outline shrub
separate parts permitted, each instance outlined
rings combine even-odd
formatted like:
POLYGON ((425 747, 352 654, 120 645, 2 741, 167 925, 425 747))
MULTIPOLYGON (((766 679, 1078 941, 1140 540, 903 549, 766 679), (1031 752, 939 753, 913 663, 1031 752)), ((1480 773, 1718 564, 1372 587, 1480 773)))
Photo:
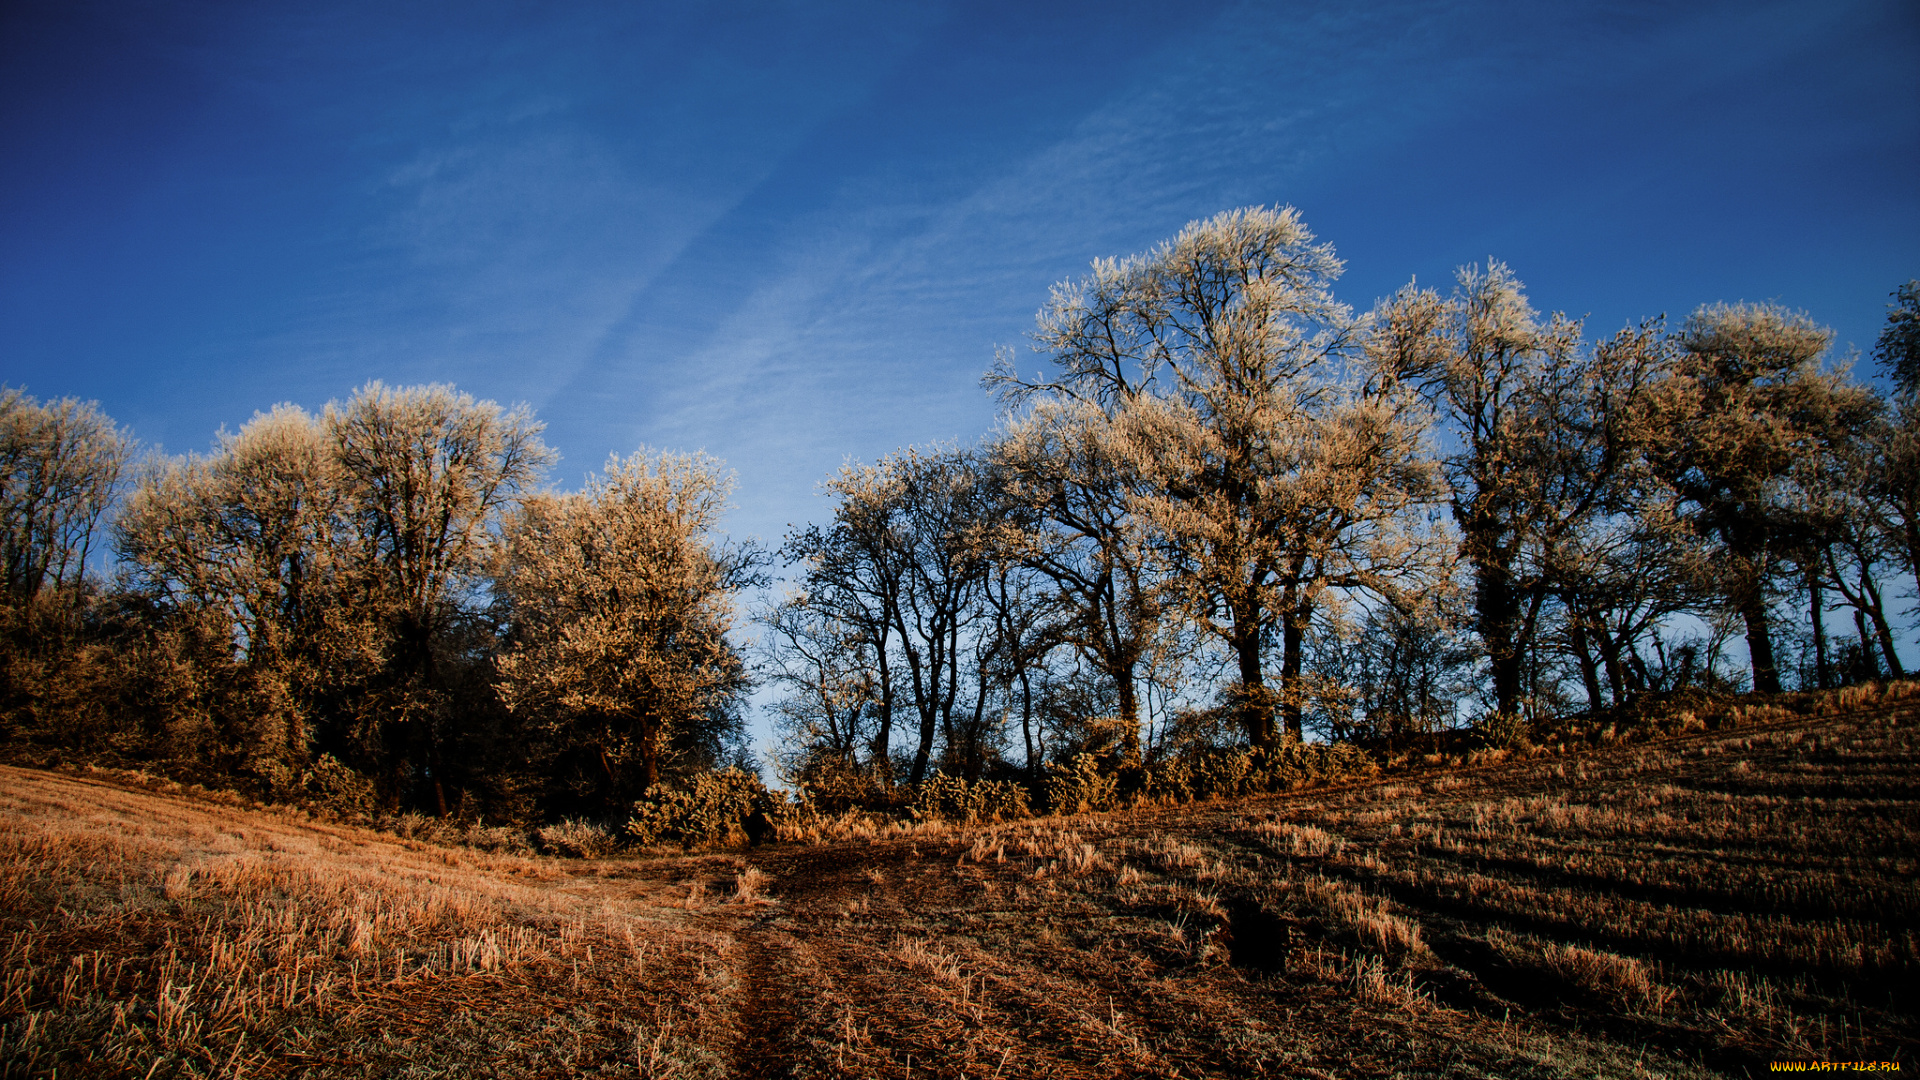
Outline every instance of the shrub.
POLYGON ((826 763, 809 768, 794 786, 799 800, 819 814, 837 814, 856 809, 872 810, 897 806, 902 795, 869 771, 851 769, 837 763, 826 763))
POLYGON ((1012 820, 1033 816, 1028 793, 1022 785, 1011 781, 981 780, 970 783, 963 778, 936 772, 916 788, 911 812, 920 819, 938 818, 961 823, 1012 820))
POLYGON ((1042 785, 1043 800, 1049 812, 1059 814, 1112 809, 1118 790, 1118 777, 1103 773, 1095 755, 1083 752, 1075 755, 1069 764, 1049 763, 1042 785))
POLYGON ((1491 712, 1475 722, 1473 729, 1475 735, 1487 746, 1498 749, 1523 749, 1531 744, 1532 724, 1520 713, 1491 712))
POLYGON ((1253 790, 1282 791, 1304 783, 1337 783, 1361 778, 1377 773, 1378 767, 1365 751, 1350 743, 1312 743, 1286 742, 1263 754, 1251 754, 1248 783, 1253 790))
POLYGON ((1176 803, 1234 795, 1246 792, 1254 761, 1250 751, 1213 750, 1158 764, 1151 769, 1147 793, 1151 800, 1176 803))
POLYGON ((482 851, 519 855, 531 854, 532 850, 523 830, 509 826, 491 826, 475 824, 466 828, 459 836, 457 842, 482 851))
POLYGON ((690 847, 739 846, 771 834, 775 820, 789 811, 783 798, 767 790, 756 775, 736 768, 694 775, 689 789, 657 788, 635 804, 626 831, 641 845, 677 843, 690 847))
POLYGON ((583 820, 568 819, 556 824, 537 829, 535 835, 543 849, 552 854, 567 857, 597 859, 611 853, 618 846, 618 838, 603 826, 583 820))
POLYGON ((759 904, 767 902, 766 890, 770 876, 757 867, 749 865, 736 876, 736 892, 732 902, 740 904, 759 904))
POLYGON ((302 776, 302 785, 320 806, 349 817, 363 816, 372 813, 378 804, 378 796, 372 781, 329 754, 322 754, 302 776))

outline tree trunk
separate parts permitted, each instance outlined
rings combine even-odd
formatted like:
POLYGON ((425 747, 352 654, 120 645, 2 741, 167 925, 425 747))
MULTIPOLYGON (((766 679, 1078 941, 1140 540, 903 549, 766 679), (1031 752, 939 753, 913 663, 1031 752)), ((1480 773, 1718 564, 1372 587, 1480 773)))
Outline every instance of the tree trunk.
POLYGON ((970 783, 979 780, 982 771, 983 757, 981 749, 981 738, 984 721, 984 711, 987 694, 987 681, 983 671, 977 681, 976 701, 966 739, 965 776, 970 783))
POLYGON ((935 736, 936 717, 933 712, 923 711, 921 721, 919 737, 914 758, 908 779, 909 785, 918 785, 924 780, 930 763, 931 751, 935 736))
POLYGON ((1920 517, 1910 514, 1903 513, 1903 531, 1905 535, 1909 568, 1915 579, 1916 590, 1920 592, 1920 517))
POLYGON ((659 783, 659 733, 656 724, 644 721, 640 727, 641 735, 640 741, 643 789, 650 791, 659 783))
POLYGON ((1629 648, 1624 651, 1628 657, 1627 666, 1630 677, 1630 693, 1636 698, 1653 684, 1653 679, 1641 655, 1635 649, 1629 648))
POLYGON ((1867 681, 1879 679, 1880 671, 1875 655, 1876 651, 1869 633, 1865 613, 1857 607, 1854 612, 1859 648, 1859 661, 1855 675, 1856 681, 1867 681))
POLYGON ((1487 655, 1497 711, 1510 715, 1518 712, 1522 674, 1522 655, 1514 638, 1519 617, 1519 599, 1513 588, 1510 567, 1506 565, 1506 552, 1492 547, 1484 552, 1471 552, 1475 568, 1477 628, 1487 655))
POLYGON ((934 655, 927 664, 927 674, 924 681, 920 678, 916 664, 915 690, 916 708, 919 715, 919 737, 914 760, 910 770, 909 783, 917 786, 925 779, 930 762, 931 752, 940 718, 939 689, 943 659, 934 655))
POLYGON ((1625 669, 1621 661, 1619 647, 1611 632, 1603 630, 1599 635, 1599 646, 1608 686, 1611 692, 1613 702, 1617 705, 1622 704, 1628 699, 1628 682, 1625 669))
POLYGON ((1770 632, 1769 618, 1758 581, 1745 584, 1738 599, 1739 610, 1746 627, 1746 636, 1749 647, 1754 691, 1762 693, 1778 693, 1781 689, 1770 632))
POLYGON ((1868 614, 1877 636, 1887 664, 1887 669, 1894 678, 1904 677, 1904 668, 1898 656, 1893 637, 1884 613, 1884 607, 1880 591, 1863 563, 1861 567, 1860 582, 1862 594, 1869 601, 1868 614))
POLYGON ((1029 778, 1037 780, 1039 767, 1032 726, 1032 694, 1030 673, 1023 664, 1020 673, 1022 688, 1022 730, 1026 756, 1026 766, 1029 778))
POLYGON ((1242 725, 1252 746, 1261 750, 1271 749, 1275 741, 1273 714, 1264 683, 1261 644, 1257 624, 1249 628, 1246 622, 1236 619, 1236 633, 1229 643, 1238 661, 1240 700, 1238 706, 1242 725))
POLYGON ((1291 605, 1283 623, 1282 692, 1281 709, 1287 735, 1294 743, 1303 741, 1304 694, 1302 684, 1304 637, 1312 615, 1312 601, 1303 601, 1291 605))
POLYGON ((1821 584, 1819 563, 1817 561, 1807 572, 1807 586, 1809 590, 1811 629, 1815 650, 1816 669, 1815 673, 1816 685, 1821 689, 1830 689, 1833 684, 1824 619, 1823 592, 1821 584))
POLYGON ((1583 619, 1576 615, 1569 622, 1570 644, 1580 666, 1584 687, 1589 700, 1589 712, 1598 714, 1605 706, 1604 693, 1599 681, 1597 666, 1593 656, 1583 619))
POLYGON ((1875 612, 1876 630, 1885 656, 1889 672, 1895 678, 1904 678, 1906 673, 1897 652, 1895 643, 1888 624, 1881 613, 1875 612))
POLYGON ((435 696, 437 673, 432 650, 433 629, 424 615, 403 610, 394 624, 387 676, 394 682, 404 702, 393 738, 379 749, 390 758, 389 771, 394 780, 396 798, 403 797, 412 808, 420 810, 428 794, 424 780, 437 775, 438 741, 430 704, 423 707, 422 699, 431 702, 435 696))
POLYGON ((892 786, 893 780, 892 763, 890 753, 890 740, 894 703, 894 689, 887 658, 887 641, 884 633, 880 638, 877 649, 877 662, 881 686, 881 697, 878 721, 870 752, 870 759, 883 783, 888 787, 892 786))
POLYGON ((1125 669, 1114 673, 1119 714, 1118 718, 1122 726, 1122 748, 1125 764, 1138 765, 1143 757, 1139 729, 1139 719, 1136 688, 1134 684, 1131 665, 1115 665, 1125 669))

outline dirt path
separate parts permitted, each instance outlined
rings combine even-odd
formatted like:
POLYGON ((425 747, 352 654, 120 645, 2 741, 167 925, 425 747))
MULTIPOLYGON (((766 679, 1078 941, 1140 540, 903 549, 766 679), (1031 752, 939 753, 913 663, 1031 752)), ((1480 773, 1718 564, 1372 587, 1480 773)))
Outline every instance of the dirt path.
POLYGON ((742 996, 738 1022, 742 1036, 733 1063, 736 1075, 744 1077, 788 1077, 799 1050, 795 1040, 800 1020, 778 970, 777 953, 792 950, 793 942, 786 935, 767 929, 768 916, 733 931, 740 950, 739 970, 742 983, 742 996))

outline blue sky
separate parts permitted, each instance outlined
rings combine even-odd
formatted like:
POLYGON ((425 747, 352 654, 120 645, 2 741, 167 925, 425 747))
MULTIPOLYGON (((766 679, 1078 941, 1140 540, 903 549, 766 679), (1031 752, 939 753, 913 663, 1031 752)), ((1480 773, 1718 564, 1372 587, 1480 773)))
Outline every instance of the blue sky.
POLYGON ((1411 278, 1443 285, 1456 265, 1493 256, 1511 264, 1540 307, 1590 315, 1593 332, 1719 300, 1779 300, 1835 327, 1841 346, 1872 347, 1890 289, 1920 272, 1920 15, 1914 3, 1306 4, 531 4, 11 3, 0 9, 0 380, 44 396, 92 397, 149 443, 184 452, 282 400, 315 408, 367 381, 450 382, 481 397, 530 403, 548 424, 562 486, 639 445, 712 452, 740 473, 731 531, 770 540, 824 510, 815 485, 848 458, 869 460, 904 444, 978 437, 995 415, 978 382, 997 345, 1022 346, 1049 286, 1099 257, 1143 251, 1191 221, 1237 205, 1291 203, 1350 263, 1340 294, 1362 308, 1411 278))

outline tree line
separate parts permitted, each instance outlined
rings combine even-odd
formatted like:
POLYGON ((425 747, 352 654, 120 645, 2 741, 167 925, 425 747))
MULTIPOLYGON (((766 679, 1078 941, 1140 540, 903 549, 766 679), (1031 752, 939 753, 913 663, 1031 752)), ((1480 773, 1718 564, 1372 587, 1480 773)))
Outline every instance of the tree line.
POLYGON ((0 731, 14 754, 155 763, 289 798, 492 818, 616 817, 636 799, 726 765, 750 766, 743 714, 756 679, 777 685, 778 765, 790 783, 874 799, 936 776, 1037 782, 1049 762, 1122 774, 1228 747, 1270 754, 1309 738, 1387 747, 1462 729, 1508 744, 1558 715, 1616 713, 1687 688, 1777 690, 1901 674, 1895 601, 1920 568, 1920 281, 1900 287, 1874 354, 1896 389, 1882 396, 1831 356, 1831 332, 1776 304, 1705 305, 1671 330, 1658 318, 1591 341, 1579 319, 1537 313, 1505 265, 1463 267, 1448 292, 1410 285, 1359 314, 1333 294, 1343 265, 1291 209, 1252 208, 1193 223, 1166 244, 1057 286, 1038 317, 1036 373, 1005 351, 985 380, 1006 409, 999 429, 975 445, 910 448, 828 479, 831 515, 784 537, 785 590, 753 612, 759 642, 744 643, 741 598, 768 585, 776 553, 722 542, 716 529, 731 481, 712 458, 648 452, 614 458, 577 493, 542 486, 553 457, 533 416, 442 387, 366 388, 315 413, 280 405, 199 454, 137 461, 132 438, 90 404, 0 396, 0 536, 6 571, 0 640, 0 731), (1854 633, 1829 637, 1835 611, 1850 613, 1854 633), (1744 637, 1745 667, 1722 655, 1744 637))
POLYGON ((664 778, 740 760, 747 663, 731 640, 734 595, 758 572, 754 556, 713 539, 730 481, 715 461, 699 456, 641 453, 613 460, 579 492, 557 493, 537 486, 552 457, 532 416, 438 386, 395 389, 375 383, 315 415, 284 405, 221 437, 211 453, 153 460, 130 470, 131 440, 93 406, 8 393, 2 402, 8 578, 3 702, 9 742, 133 760, 159 759, 213 779, 239 780, 269 797, 315 796, 353 808, 528 817, 613 814, 664 778), (104 584, 81 573, 108 509, 117 573, 104 584))
POLYGON ((1831 331, 1774 304, 1708 304, 1671 330, 1658 318, 1591 341, 1579 319, 1536 313, 1514 273, 1498 262, 1460 269, 1449 292, 1411 285, 1359 315, 1332 293, 1343 265, 1291 209, 1253 208, 1194 223, 1169 242, 1055 287, 1033 342, 1045 366, 1030 376, 1005 352, 985 381, 1008 409, 1000 429, 976 446, 907 450, 831 479, 832 519, 789 536, 782 554, 798 570, 791 594, 765 616, 790 772, 816 783, 921 783, 929 774, 1037 776, 1042 764, 1090 752, 1118 771, 1231 745, 1266 753, 1312 735, 1380 747, 1470 726, 1484 739, 1511 744, 1554 715, 1618 713, 1686 688, 1773 692, 1903 674, 1889 598, 1916 575, 1920 513, 1920 282, 1900 287, 1875 354, 1898 389, 1883 397, 1831 357, 1831 331), (1835 607, 1851 612, 1857 634, 1832 642, 1826 624, 1835 607), (1746 641, 1746 670, 1722 657, 1734 637, 1746 641))

